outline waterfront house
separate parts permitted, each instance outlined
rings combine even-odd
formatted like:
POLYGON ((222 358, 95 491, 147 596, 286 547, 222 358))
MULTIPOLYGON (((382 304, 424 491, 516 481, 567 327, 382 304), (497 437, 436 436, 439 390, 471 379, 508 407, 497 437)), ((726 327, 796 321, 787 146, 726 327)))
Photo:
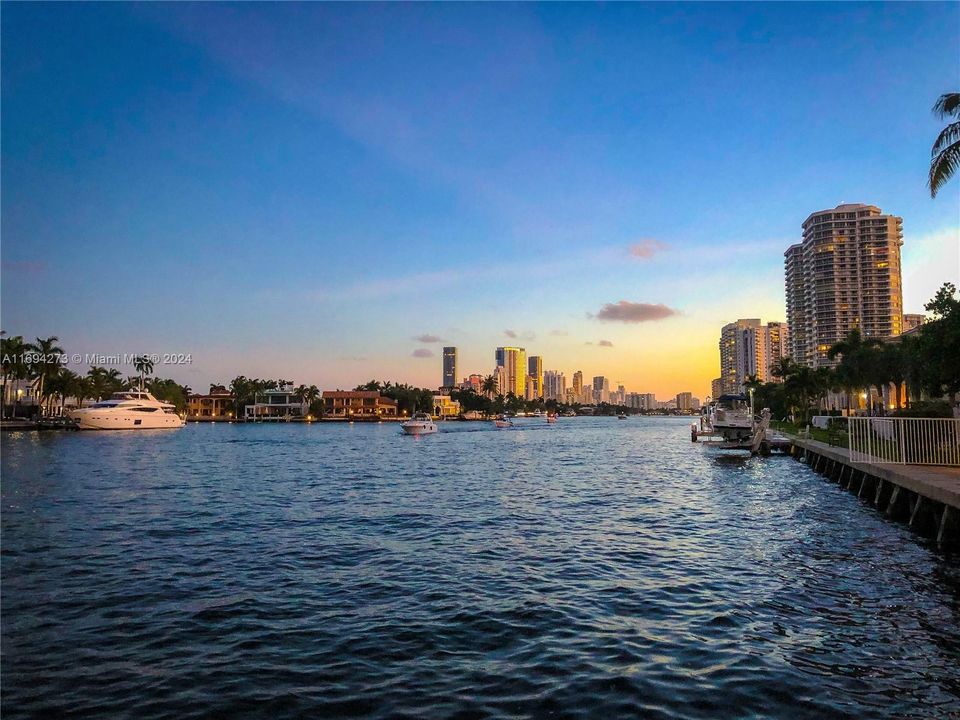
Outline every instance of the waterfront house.
POLYGON ((188 398, 188 406, 187 413, 189 419, 202 418, 214 419, 223 418, 233 418, 234 412, 234 398, 230 391, 221 386, 212 386, 209 394, 191 394, 188 398))
POLYGON ((254 404, 245 406, 244 417, 246 421, 281 421, 299 419, 306 416, 306 403, 297 399, 292 383, 259 393, 254 404))
POLYGON ((39 407, 37 395, 38 379, 19 379, 11 377, 5 377, 3 385, 3 396, 2 401, 4 413, 4 417, 33 417, 39 413, 39 407))
POLYGON ((434 393, 433 402, 433 415, 443 419, 459 417, 461 410, 460 403, 446 394, 434 393))
POLYGON ((385 418, 392 419, 397 417, 397 401, 381 395, 378 391, 324 391, 322 395, 324 418, 353 419, 374 419, 385 418))

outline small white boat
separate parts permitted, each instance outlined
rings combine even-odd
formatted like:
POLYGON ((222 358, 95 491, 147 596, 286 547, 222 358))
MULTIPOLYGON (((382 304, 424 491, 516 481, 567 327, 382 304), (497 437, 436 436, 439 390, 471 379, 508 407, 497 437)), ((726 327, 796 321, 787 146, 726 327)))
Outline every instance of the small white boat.
POLYGON ((737 395, 730 394, 719 397, 710 407, 708 418, 710 429, 728 441, 740 442, 752 437, 754 433, 755 419, 749 401, 745 395, 737 395))
POLYGON ((157 400, 152 394, 146 391, 131 390, 114 393, 109 400, 95 403, 91 406, 70 411, 68 415, 81 430, 159 429, 172 429, 184 427, 186 421, 177 414, 175 405, 157 400))
POLYGON ((540 409, 536 409, 532 414, 532 417, 542 417, 543 415, 542 411, 540 409))
POLYGON ((411 435, 422 435, 436 433, 438 430, 436 423, 432 420, 431 416, 425 413, 417 413, 409 420, 401 423, 401 427, 404 433, 411 435))
POLYGON ((627 415, 621 412, 617 414, 617 418, 620 420, 624 420, 627 419, 627 415))
POLYGON ((557 422, 557 415, 555 414, 549 414, 549 412, 546 416, 546 419, 548 423, 553 424, 557 422))
POLYGON ((501 429, 512 427, 513 423, 504 415, 499 415, 494 419, 494 423, 496 428, 501 429))

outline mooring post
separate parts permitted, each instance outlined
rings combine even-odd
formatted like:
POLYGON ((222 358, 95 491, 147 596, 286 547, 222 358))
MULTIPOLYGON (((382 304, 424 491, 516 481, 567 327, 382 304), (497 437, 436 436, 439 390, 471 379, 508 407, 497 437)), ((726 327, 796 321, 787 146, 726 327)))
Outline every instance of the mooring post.
POLYGON ((937 539, 938 544, 942 544, 946 538, 946 531, 949 520, 950 507, 948 505, 944 504, 943 512, 941 517, 937 539))
POLYGON ((899 485, 895 485, 888 502, 885 514, 888 518, 892 516, 895 511, 896 505, 899 498, 900 487, 899 485))
POLYGON ((873 504, 879 508, 879 504, 881 497, 884 485, 884 481, 882 478, 878 478, 877 487, 875 495, 873 504))
POLYGON ((909 526, 913 526, 919 510, 921 506, 923 498, 919 493, 917 493, 915 502, 912 509, 909 521, 909 526))

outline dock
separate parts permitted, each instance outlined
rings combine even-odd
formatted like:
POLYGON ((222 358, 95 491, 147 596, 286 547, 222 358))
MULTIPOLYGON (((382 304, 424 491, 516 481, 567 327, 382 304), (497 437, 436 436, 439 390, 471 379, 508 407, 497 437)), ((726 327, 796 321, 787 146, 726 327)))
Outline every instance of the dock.
POLYGON ((791 455, 841 487, 855 494, 890 519, 903 522, 921 535, 934 539, 941 547, 960 548, 960 467, 908 464, 852 462, 848 449, 810 439, 791 437, 791 455))

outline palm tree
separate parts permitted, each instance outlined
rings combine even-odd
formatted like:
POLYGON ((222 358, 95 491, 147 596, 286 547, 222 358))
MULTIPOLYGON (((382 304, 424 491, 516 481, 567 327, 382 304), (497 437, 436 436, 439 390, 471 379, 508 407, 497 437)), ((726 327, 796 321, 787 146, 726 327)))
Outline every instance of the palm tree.
POLYGON ((90 395, 98 400, 110 395, 123 387, 123 382, 120 372, 115 369, 108 369, 104 367, 92 366, 88 373, 88 377, 90 382, 90 395))
POLYGON ((871 350, 882 342, 874 338, 868 338, 864 340, 858 328, 854 328, 844 339, 831 346, 827 354, 828 358, 833 359, 840 357, 840 362, 836 369, 838 382, 845 388, 847 396, 847 404, 848 414, 851 409, 852 395, 859 389, 869 386, 870 372, 871 350))
POLYGON ((77 375, 73 386, 72 393, 77 401, 77 408, 82 407, 85 399, 92 397, 93 393, 91 383, 89 378, 77 375))
POLYGON ((142 393, 144 386, 144 377, 154 371, 154 363, 150 357, 146 355, 140 355, 135 358, 134 362, 135 370, 139 373, 140 379, 139 389, 142 393))
POLYGON ((491 399, 498 390, 498 384, 497 379, 492 373, 484 378, 481 384, 481 390, 488 395, 491 399))
POLYGON ((0 396, 0 417, 2 419, 5 407, 7 383, 9 379, 21 380, 27 377, 28 369, 25 360, 25 352, 26 346, 21 335, 7 338, 0 338, 0 355, 2 375, 2 390, 0 396))
POLYGON ((36 338, 36 342, 26 346, 27 350, 36 356, 30 367, 30 372, 37 380, 37 403, 42 408, 44 397, 46 379, 58 372, 61 366, 56 357, 64 354, 63 349, 56 344, 60 340, 55 336, 51 336, 45 339, 36 338))
POLYGON ((305 395, 305 399, 308 404, 308 409, 313 407, 315 403, 321 398, 321 392, 316 385, 311 385, 306 390, 305 395))
POLYGON ((770 366, 770 371, 773 376, 782 379, 784 379, 795 372, 798 366, 790 357, 785 356, 779 358, 777 362, 770 366))
POLYGON ((57 374, 50 377, 49 382, 50 396, 52 401, 53 396, 58 396, 60 400, 60 415, 62 416, 64 411, 66 398, 70 396, 76 397, 79 391, 77 386, 80 378, 76 373, 66 368, 61 368, 57 374))
POLYGON ((928 181, 931 197, 936 197, 937 193, 956 171, 960 166, 960 93, 947 93, 940 96, 933 108, 934 113, 940 120, 946 120, 952 116, 955 120, 947 125, 939 134, 931 149, 931 161, 928 181))

